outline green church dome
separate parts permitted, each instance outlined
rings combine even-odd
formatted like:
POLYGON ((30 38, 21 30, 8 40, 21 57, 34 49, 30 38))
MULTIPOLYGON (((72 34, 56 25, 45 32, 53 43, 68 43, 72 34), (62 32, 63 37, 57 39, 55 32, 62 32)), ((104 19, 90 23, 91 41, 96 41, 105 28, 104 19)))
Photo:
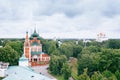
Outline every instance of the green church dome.
POLYGON ((36 31, 35 29, 34 32, 30 37, 30 41, 31 40, 35 37, 37 37, 38 40, 40 40, 40 36, 39 35, 36 31))
POLYGON ((39 35, 36 31, 35 29, 34 32, 32 35, 32 37, 38 37, 39 35))
POLYGON ((30 39, 31 40, 34 38, 31 36, 30 39))
POLYGON ((40 37, 38 35, 37 39, 40 40, 40 37))

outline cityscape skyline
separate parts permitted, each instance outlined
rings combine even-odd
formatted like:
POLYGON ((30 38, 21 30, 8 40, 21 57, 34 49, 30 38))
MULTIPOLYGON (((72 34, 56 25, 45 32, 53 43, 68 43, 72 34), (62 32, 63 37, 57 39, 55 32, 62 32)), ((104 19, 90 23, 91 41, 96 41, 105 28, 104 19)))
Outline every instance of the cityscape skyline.
POLYGON ((20 0, 19 2, 16 0, 0 0, 0 38, 24 38, 25 36, 26 31, 28 31, 30 36, 33 33, 35 26, 37 30, 41 37, 46 38, 79 38, 77 39, 86 38, 97 38, 97 34, 102 33, 106 34, 106 37, 111 38, 120 38, 120 13, 119 8, 120 10, 120 2, 119 0, 113 1, 115 0, 99 0, 101 1, 95 0, 86 0, 88 1, 82 0, 36 0, 20 0), (35 25, 36 23, 36 27, 35 25))

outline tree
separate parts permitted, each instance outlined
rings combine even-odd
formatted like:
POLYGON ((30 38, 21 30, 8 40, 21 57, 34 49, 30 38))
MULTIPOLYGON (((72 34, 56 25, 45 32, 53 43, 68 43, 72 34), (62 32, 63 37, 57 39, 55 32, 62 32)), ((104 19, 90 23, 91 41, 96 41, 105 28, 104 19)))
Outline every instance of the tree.
MULTIPOLYGON (((82 53, 78 55, 85 54, 91 54, 91 53, 87 48, 83 48, 81 52, 82 53)), ((79 55, 79 57, 80 57, 80 56, 79 55)))
POLYGON ((17 51, 17 52, 19 55, 20 57, 23 53, 22 54, 23 50, 23 43, 19 41, 10 41, 7 43, 5 44, 8 45, 13 49, 16 51, 17 51))
POLYGON ((71 75, 71 70, 70 66, 68 62, 67 62, 63 64, 62 71, 64 78, 64 80, 68 80, 71 75))
POLYGON ((117 40, 114 39, 110 39, 108 42, 108 48, 115 49, 120 49, 120 40, 115 39, 117 40))
POLYGON ((52 55, 51 58, 50 62, 49 67, 50 72, 55 75, 61 75, 61 70, 63 66, 63 65, 67 60, 66 56, 65 55, 55 56, 57 55, 52 55))
POLYGON ((57 48, 56 41, 50 40, 41 39, 42 47, 43 52, 47 53, 47 54, 51 55, 51 53, 53 53, 57 48))
POLYGON ((100 48, 101 47, 95 46, 90 46, 86 48, 88 50, 92 53, 96 53, 101 51, 100 48))
POLYGON ((78 80, 90 80, 90 78, 87 74, 87 68, 85 69, 84 70, 83 74, 80 75, 78 80))
POLYGON ((120 80, 120 71, 117 70, 115 73, 115 75, 117 79, 118 80, 120 80))
POLYGON ((79 54, 80 54, 82 50, 82 47, 79 45, 74 45, 73 50, 73 57, 76 57, 77 59, 78 55, 79 54))
POLYGON ((105 49, 101 52, 103 53, 99 55, 102 56, 100 58, 99 65, 99 69, 102 73, 104 70, 108 70, 112 72, 113 73, 115 73, 115 71, 120 70, 120 50, 110 49, 105 49))
POLYGON ((109 80, 117 80, 116 76, 114 74, 107 70, 106 70, 101 74, 109 80))
POLYGON ((78 43, 79 46, 80 44, 83 48, 84 46, 83 40, 79 40, 78 43))
POLYGON ((82 74, 83 73, 83 69, 86 68, 88 68, 88 71, 89 75, 92 75, 94 71, 97 71, 98 70, 99 58, 100 60, 99 54, 96 54, 93 53, 89 54, 82 54, 81 57, 78 58, 78 75, 82 74))
POLYGON ((48 50, 50 45, 48 40, 41 39, 42 47, 42 51, 46 53, 48 53, 48 50))
POLYGON ((59 56, 60 54, 59 50, 56 49, 56 50, 51 53, 51 55, 55 55, 59 56))
POLYGON ((17 64, 19 57, 17 52, 8 45, 4 46, 6 47, 0 48, 0 61, 7 62, 11 63, 9 64, 12 65, 17 65, 17 64))
POLYGON ((73 57, 73 45, 65 43, 63 43, 59 48, 59 50, 61 54, 66 55, 67 58, 71 57, 72 55, 73 57))
POLYGON ((53 53, 56 49, 56 42, 54 41, 50 41, 49 44, 48 52, 49 54, 53 53))
POLYGON ((91 80, 104 80, 104 79, 103 75, 99 72, 94 72, 94 73, 91 78, 91 80))

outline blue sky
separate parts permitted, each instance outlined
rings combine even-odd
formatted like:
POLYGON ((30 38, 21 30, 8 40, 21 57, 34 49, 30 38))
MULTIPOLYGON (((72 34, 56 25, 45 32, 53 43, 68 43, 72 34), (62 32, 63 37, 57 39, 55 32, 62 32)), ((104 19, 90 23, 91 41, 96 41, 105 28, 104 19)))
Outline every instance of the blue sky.
POLYGON ((120 38, 120 0, 74 0, 0 0, 0 36, 1 38, 8 37, 10 38, 13 37, 23 38, 25 35, 26 31, 28 31, 30 35, 33 32, 35 25, 39 34, 44 38, 55 38, 53 37, 60 38, 96 38, 98 33, 103 32, 101 33, 105 33, 107 37, 112 38, 120 38))

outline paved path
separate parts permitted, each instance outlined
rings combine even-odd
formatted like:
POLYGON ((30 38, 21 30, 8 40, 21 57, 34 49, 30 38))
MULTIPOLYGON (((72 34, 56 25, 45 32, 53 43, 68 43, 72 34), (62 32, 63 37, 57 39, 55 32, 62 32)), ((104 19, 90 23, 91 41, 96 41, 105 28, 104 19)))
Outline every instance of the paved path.
POLYGON ((56 78, 49 74, 47 68, 50 66, 48 65, 44 65, 46 66, 41 66, 31 67, 35 70, 34 71, 46 76, 52 79, 53 80, 58 80, 56 78))

